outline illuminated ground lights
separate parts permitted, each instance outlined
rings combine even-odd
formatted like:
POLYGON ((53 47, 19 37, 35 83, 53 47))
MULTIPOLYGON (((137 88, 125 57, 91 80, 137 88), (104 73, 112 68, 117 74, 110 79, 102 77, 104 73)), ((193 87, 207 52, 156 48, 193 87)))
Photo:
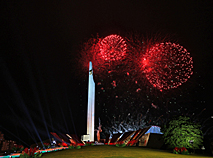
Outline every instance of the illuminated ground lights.
MULTIPOLYGON (((56 147, 58 148, 53 148, 42 150, 38 150, 36 153, 38 152, 45 153, 59 151, 64 150, 69 148, 67 147, 56 147)), ((15 158, 18 157, 16 158, 20 157, 20 154, 22 153, 13 153, 13 154, 5 156, 0 156, 0 158, 15 158)))

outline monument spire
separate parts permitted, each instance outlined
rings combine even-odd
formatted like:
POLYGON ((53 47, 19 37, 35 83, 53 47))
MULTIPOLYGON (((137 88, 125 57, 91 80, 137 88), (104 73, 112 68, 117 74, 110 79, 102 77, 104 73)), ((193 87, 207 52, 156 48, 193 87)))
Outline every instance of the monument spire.
POLYGON ((94 123, 95 119, 95 83, 93 78, 93 74, 92 63, 90 60, 89 65, 89 73, 88 90, 88 99, 87 116, 87 134, 89 137, 89 142, 94 141, 94 129, 95 127, 94 128, 95 121, 94 123))

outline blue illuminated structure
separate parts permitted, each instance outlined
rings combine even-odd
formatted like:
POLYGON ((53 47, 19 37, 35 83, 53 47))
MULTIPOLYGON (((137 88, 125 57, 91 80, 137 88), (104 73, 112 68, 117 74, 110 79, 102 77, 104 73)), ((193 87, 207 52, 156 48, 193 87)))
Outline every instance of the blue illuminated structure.
POLYGON ((162 134, 164 133, 160 132, 161 127, 157 126, 151 126, 145 134, 151 133, 162 134))

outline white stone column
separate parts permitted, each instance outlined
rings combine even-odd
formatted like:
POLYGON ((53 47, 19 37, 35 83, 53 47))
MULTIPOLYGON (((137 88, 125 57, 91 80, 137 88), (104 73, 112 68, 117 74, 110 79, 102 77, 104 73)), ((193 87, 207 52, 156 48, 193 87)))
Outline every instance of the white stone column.
POLYGON ((92 63, 90 60, 89 65, 89 73, 88 90, 88 99, 87 120, 87 133, 89 136, 90 143, 92 141, 94 141, 94 130, 95 126, 94 128, 95 121, 94 123, 95 119, 95 83, 93 78, 93 74, 92 63))

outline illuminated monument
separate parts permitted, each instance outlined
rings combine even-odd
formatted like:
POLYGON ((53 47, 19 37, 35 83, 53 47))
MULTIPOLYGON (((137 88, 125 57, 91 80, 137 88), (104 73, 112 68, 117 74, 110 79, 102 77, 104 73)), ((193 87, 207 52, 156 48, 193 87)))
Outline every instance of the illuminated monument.
POLYGON ((88 90, 88 99, 87 116, 87 135, 83 135, 83 141, 87 141, 89 140, 90 142, 94 141, 94 130, 95 126, 94 128, 95 121, 94 123, 95 119, 95 83, 93 78, 93 74, 92 63, 90 60, 89 65, 89 73, 88 90))

